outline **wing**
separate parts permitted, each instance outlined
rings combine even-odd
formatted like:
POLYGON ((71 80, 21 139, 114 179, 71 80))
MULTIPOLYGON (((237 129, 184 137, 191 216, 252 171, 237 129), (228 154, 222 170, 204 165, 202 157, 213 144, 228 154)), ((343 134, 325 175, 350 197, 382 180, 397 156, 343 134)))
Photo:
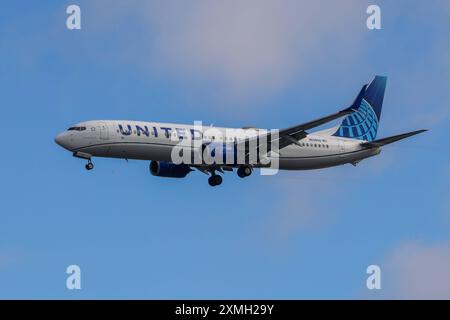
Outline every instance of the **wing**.
MULTIPOLYGON (((250 144, 251 140, 264 138, 264 141, 267 141, 267 153, 272 149, 272 143, 278 140, 278 149, 281 149, 291 144, 298 144, 298 141, 306 137, 307 135, 307 130, 311 129, 340 118, 354 112, 354 109, 359 107, 367 87, 367 85, 364 85, 350 107, 333 114, 319 118, 315 120, 300 124, 280 130, 277 135, 273 136, 269 133, 268 133, 247 139, 238 143, 238 147, 244 148, 250 144), (239 144, 244 144, 244 146, 239 146, 239 144)), ((257 142, 258 148, 261 145, 257 142)))
MULTIPOLYGON (((300 140, 307 136, 307 130, 314 128, 342 117, 349 114, 353 112, 352 106, 351 107, 333 114, 308 122, 290 127, 279 131, 279 150, 293 143, 297 144, 299 139, 300 140)), ((275 140, 271 140, 272 143, 275 140)))
POLYGON ((260 141, 264 141, 264 144, 267 143, 267 152, 271 151, 274 142, 278 142, 278 149, 281 149, 291 144, 298 144, 298 141, 306 137, 307 135, 307 130, 314 128, 349 114, 353 112, 353 106, 335 113, 315 120, 300 124, 280 130, 276 136, 268 132, 237 142, 238 149, 243 149, 248 150, 250 145, 255 144, 255 139, 258 147, 258 152, 261 146, 260 141))

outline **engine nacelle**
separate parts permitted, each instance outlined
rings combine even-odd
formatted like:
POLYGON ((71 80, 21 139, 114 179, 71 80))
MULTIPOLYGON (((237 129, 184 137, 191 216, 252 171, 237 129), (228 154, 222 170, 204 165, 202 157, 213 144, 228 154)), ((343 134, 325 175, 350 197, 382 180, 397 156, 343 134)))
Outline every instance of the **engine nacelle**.
POLYGON ((192 170, 188 165, 184 164, 175 164, 170 162, 162 161, 151 161, 150 166, 150 171, 152 175, 156 176, 174 178, 185 178, 188 173, 192 171, 192 170))

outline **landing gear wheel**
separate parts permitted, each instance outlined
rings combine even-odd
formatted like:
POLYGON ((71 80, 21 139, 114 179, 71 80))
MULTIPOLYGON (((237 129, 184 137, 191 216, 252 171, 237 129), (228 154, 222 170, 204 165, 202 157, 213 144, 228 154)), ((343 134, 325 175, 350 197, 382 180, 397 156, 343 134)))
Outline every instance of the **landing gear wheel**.
POLYGON ((221 176, 219 175, 215 175, 214 178, 215 184, 216 186, 221 184, 223 180, 221 176))
POLYGON ((88 169, 88 171, 93 169, 94 167, 93 163, 89 161, 86 165, 85 167, 87 171, 88 169))
POLYGON ((223 179, 222 178, 220 175, 212 175, 212 176, 208 178, 208 182, 210 186, 216 186, 221 184, 223 179))
POLYGON ((252 172, 252 170, 249 166, 245 166, 243 167, 239 167, 237 171, 238 176, 242 178, 250 176, 252 172))

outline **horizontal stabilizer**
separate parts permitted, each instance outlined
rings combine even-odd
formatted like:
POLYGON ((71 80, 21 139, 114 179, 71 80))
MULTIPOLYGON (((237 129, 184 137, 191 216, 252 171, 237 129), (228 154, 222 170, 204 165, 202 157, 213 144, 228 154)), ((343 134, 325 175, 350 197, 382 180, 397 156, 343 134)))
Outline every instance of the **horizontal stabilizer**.
POLYGON ((379 147, 398 141, 426 131, 428 130, 424 129, 423 130, 419 130, 407 133, 397 135, 381 139, 375 140, 374 141, 361 143, 362 146, 371 147, 379 147))

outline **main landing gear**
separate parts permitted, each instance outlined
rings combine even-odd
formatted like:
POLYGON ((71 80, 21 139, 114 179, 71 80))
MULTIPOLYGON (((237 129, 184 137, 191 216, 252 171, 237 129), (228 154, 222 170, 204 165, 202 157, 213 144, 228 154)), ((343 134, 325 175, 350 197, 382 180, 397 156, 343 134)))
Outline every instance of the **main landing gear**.
MULTIPOLYGON (((210 186, 217 186, 221 184, 223 179, 220 175, 216 174, 216 170, 222 173, 224 173, 223 169, 224 170, 227 171, 231 171, 234 169, 226 167, 222 167, 220 168, 216 168, 209 170, 207 171, 209 171, 211 175, 208 179, 208 182, 210 186)), ((242 178, 250 176, 252 173, 252 167, 250 166, 242 166, 238 168, 237 172, 238 176, 242 178)))
POLYGON ((222 182, 222 178, 221 176, 214 173, 208 178, 208 182, 210 186, 217 186, 221 184, 222 182))
POLYGON ((237 173, 240 178, 244 178, 250 176, 252 172, 252 171, 251 167, 247 166, 243 166, 238 168, 237 173))

